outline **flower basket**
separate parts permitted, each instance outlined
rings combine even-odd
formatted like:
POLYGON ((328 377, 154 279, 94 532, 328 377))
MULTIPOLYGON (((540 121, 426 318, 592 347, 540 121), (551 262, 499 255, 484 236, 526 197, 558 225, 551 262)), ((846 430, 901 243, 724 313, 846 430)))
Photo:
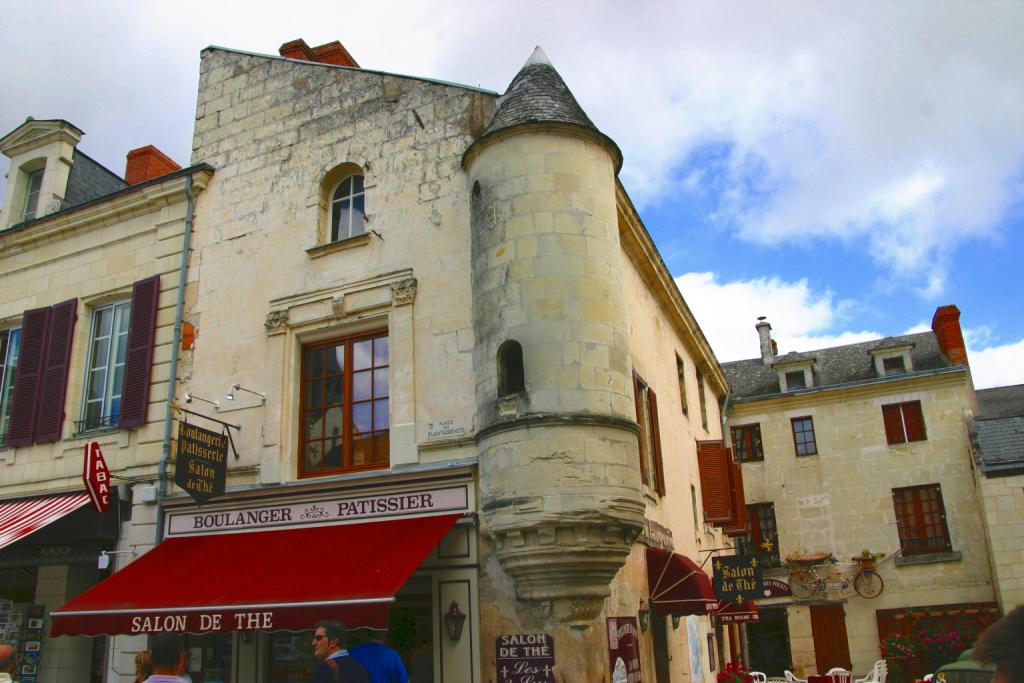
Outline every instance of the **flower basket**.
POLYGON ((819 564, 833 557, 832 552, 820 552, 816 553, 798 552, 786 556, 785 561, 790 564, 803 565, 808 565, 819 564))
POLYGON ((879 560, 886 555, 883 553, 873 553, 867 549, 864 549, 860 554, 850 559, 865 568, 874 568, 879 560))

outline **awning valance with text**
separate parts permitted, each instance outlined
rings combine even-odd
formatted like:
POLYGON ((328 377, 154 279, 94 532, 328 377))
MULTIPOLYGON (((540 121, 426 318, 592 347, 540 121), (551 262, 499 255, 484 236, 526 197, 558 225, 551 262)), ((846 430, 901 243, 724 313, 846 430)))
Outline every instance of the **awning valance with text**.
POLYGON ((104 581, 52 613, 51 636, 175 632, 198 633, 261 630, 300 630, 312 627, 317 620, 340 619, 349 627, 387 628, 388 610, 395 594, 461 516, 456 514, 384 521, 271 531, 204 535, 168 539, 104 581))
POLYGON ((740 605, 734 602, 722 603, 718 610, 714 613, 714 617, 721 623, 728 623, 749 622, 754 623, 759 622, 759 613, 756 603, 748 601, 740 605))
POLYGON ((697 564, 687 557, 657 548, 649 547, 646 551, 648 582, 650 593, 650 604, 653 611, 660 615, 700 615, 712 613, 718 608, 718 602, 709 577, 697 564))
POLYGON ((10 500, 0 502, 0 548, 7 546, 76 510, 89 502, 88 493, 81 493, 39 498, 31 498, 10 500))

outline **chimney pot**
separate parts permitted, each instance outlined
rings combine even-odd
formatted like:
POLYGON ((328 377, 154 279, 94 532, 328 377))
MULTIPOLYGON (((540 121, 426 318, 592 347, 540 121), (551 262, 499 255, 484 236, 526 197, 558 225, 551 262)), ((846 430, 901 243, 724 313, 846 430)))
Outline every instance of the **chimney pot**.
POLYGON ((129 151, 126 156, 125 181, 130 185, 135 185, 167 174, 181 169, 181 167, 168 156, 152 145, 148 145, 129 151))
POLYGON ((358 68, 359 64, 355 60, 339 41, 334 41, 312 48, 301 38, 282 44, 279 49, 279 53, 282 57, 306 61, 358 68))
POLYGON ((960 311, 956 305, 945 305, 937 308, 932 320, 931 326, 936 338, 940 350, 951 363, 959 365, 968 365, 968 358, 959 321, 960 311))
POLYGON ((774 342, 771 338, 771 325, 767 322, 766 317, 762 316, 758 318, 758 322, 755 326, 759 336, 762 361, 765 366, 771 365, 777 352, 774 342))

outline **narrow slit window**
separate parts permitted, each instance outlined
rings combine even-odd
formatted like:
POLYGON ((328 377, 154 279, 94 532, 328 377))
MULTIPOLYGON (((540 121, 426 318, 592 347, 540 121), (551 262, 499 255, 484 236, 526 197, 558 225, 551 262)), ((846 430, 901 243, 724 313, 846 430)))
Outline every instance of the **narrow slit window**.
POLYGON ((523 352, 521 345, 516 340, 508 340, 500 346, 498 353, 498 368, 499 396, 503 397, 524 391, 525 387, 523 352))

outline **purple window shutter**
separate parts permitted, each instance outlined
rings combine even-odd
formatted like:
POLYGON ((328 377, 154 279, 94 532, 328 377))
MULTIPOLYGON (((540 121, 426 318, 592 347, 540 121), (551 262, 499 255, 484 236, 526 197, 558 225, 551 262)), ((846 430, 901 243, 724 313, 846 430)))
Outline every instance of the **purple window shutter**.
POLYGON ((66 392, 73 338, 73 332, 77 316, 77 298, 53 305, 47 350, 39 384, 39 405, 36 423, 35 436, 35 443, 46 443, 60 440, 65 414, 66 392))
POLYGON ((7 446, 25 446, 32 445, 38 405, 38 396, 45 361, 51 314, 51 307, 28 310, 23 315, 20 353, 14 380, 10 420, 6 442, 7 446))
POLYGON ((119 425, 123 429, 135 428, 145 424, 147 417, 152 363, 160 282, 158 275, 134 283, 131 308, 119 425))

